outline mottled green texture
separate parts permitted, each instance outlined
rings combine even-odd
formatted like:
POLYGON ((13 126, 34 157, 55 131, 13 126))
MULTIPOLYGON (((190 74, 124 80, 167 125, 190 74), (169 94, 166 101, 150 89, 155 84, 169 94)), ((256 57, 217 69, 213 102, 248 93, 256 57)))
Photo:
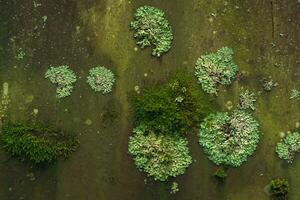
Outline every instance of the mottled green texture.
POLYGON ((149 46, 153 47, 152 51, 152 55, 159 57, 164 53, 168 52, 171 47, 173 38, 171 27, 163 11, 157 8, 149 6, 142 6, 137 9, 133 20, 130 25, 130 29, 134 31, 134 37, 137 41, 137 45, 141 46, 142 49, 149 46))
POLYGON ((2 133, 0 137, 0 140, 4 149, 8 151, 11 155, 20 158, 21 161, 27 160, 32 162, 36 164, 45 162, 49 163, 54 161, 61 157, 67 158, 72 151, 78 146, 78 142, 73 135, 67 135, 61 132, 53 130, 43 127, 35 125, 36 126, 28 126, 20 124, 7 124, 2 127, 2 133))
POLYGON ((231 113, 213 113, 208 116, 201 125, 199 132, 199 142, 209 159, 218 165, 232 166, 237 167, 247 160, 248 156, 252 155, 256 147, 259 140, 259 126, 258 122, 254 119, 252 115, 246 112, 240 110, 236 110, 231 113))
POLYGON ((111 92, 115 81, 115 79, 114 75, 111 70, 108 69, 102 66, 98 66, 89 70, 89 75, 87 78, 87 82, 90 86, 95 92, 101 92, 104 94, 111 92))
POLYGON ((47 71, 45 75, 45 78, 49 78, 52 84, 53 83, 58 85, 56 92, 58 98, 63 98, 71 95, 72 89, 73 91, 73 86, 77 79, 75 74, 70 68, 69 70, 69 66, 61 66, 57 67, 50 67, 47 71))
POLYGON ((239 103, 238 108, 243 110, 252 109, 250 110, 255 110, 255 106, 256 98, 255 94, 247 90, 243 92, 240 95, 239 99, 239 103))
POLYGON ((229 85, 236 76, 238 69, 237 65, 233 64, 233 50, 227 47, 224 47, 220 49, 215 53, 212 53, 200 56, 197 60, 195 70, 195 74, 204 91, 210 94, 217 94, 218 90, 217 87, 219 84, 224 85, 229 85))
POLYGON ((287 162, 292 163, 293 160, 295 155, 300 149, 300 134, 297 132, 291 132, 293 133, 289 133, 277 144, 276 148, 276 152, 281 159, 287 160, 287 162))
POLYGON ((129 139, 129 152, 134 158, 135 163, 138 168, 143 171, 146 172, 148 176, 152 176, 155 180, 166 181, 170 177, 175 177, 179 175, 184 174, 186 169, 192 162, 192 158, 189 154, 189 151, 187 145, 188 144, 187 140, 179 136, 159 135, 151 131, 144 126, 139 126, 133 130, 134 134, 129 139))

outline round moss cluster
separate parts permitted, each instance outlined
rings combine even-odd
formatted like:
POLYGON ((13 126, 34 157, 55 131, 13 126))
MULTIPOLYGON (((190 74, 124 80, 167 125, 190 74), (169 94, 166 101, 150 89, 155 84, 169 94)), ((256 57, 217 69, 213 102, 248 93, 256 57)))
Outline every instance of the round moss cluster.
POLYGON ((99 67, 95 67, 89 70, 89 75, 87 78, 87 82, 90 86, 95 92, 101 92, 104 94, 111 92, 115 81, 115 79, 114 75, 111 70, 108 69, 102 66, 97 66, 99 67))
POLYGON ((167 135, 157 134, 151 131, 145 126, 139 126, 133 130, 134 134, 130 137, 129 142, 129 153, 133 155, 136 166, 148 174, 148 176, 153 176, 155 180, 165 181, 170 177, 175 177, 179 175, 184 174, 186 169, 192 162, 192 158, 189 154, 189 151, 187 145, 188 144, 187 140, 179 136, 174 137, 174 136, 167 135))
POLYGON ((286 160, 286 161, 291 163, 293 161, 295 154, 296 153, 300 151, 300 134, 297 132, 291 132, 293 133, 289 133, 277 144, 276 149, 276 153, 278 154, 279 158, 286 160))
POLYGON ((220 83, 220 85, 229 85, 236 76, 238 69, 237 65, 234 64, 232 56, 233 56, 233 50, 227 47, 220 48, 216 53, 212 53, 205 55, 200 56, 197 60, 195 70, 195 74, 204 91, 211 94, 217 94, 218 90, 217 87, 220 83))
POLYGON ((218 165, 232 166, 237 167, 247 160, 248 156, 252 155, 257 146, 259 139, 259 126, 258 122, 254 119, 252 115, 244 111, 236 110, 231 113, 213 113, 208 116, 201 125, 199 132, 199 142, 209 159, 218 165))
POLYGON ((152 55, 159 57, 164 53, 168 52, 171 47, 173 38, 171 27, 163 11, 157 8, 149 6, 142 6, 137 9, 133 20, 130 25, 130 29, 134 31, 134 37, 137 41, 137 45, 141 46, 142 49, 149 46, 153 47, 152 51, 152 55))
POLYGON ((45 78, 49 78, 51 83, 57 84, 57 91, 56 89, 57 97, 60 98, 66 97, 70 95, 73 89, 73 85, 76 81, 77 79, 75 74, 70 68, 69 70, 69 66, 61 66, 57 67, 50 67, 47 71, 45 75, 45 78))
POLYGON ((13 156, 17 157, 23 161, 30 161, 35 164, 42 163, 49 163, 54 161, 61 157, 65 158, 69 156, 71 152, 75 150, 79 143, 75 136, 70 134, 66 134, 60 131, 53 130, 39 125, 30 126, 21 124, 5 124, 2 128, 2 133, 0 136, 0 140, 3 147, 6 150, 13 156))

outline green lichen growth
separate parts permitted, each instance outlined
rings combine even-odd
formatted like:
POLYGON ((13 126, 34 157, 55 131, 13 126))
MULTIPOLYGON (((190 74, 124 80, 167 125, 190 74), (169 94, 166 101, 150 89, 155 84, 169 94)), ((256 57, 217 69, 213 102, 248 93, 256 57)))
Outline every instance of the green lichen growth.
POLYGON ((102 66, 98 66, 89 70, 89 75, 87 78, 87 82, 90 86, 95 92, 101 92, 104 94, 106 94, 112 91, 112 88, 115 81, 115 79, 114 75, 111 70, 108 69, 102 66))
POLYGON ((60 66, 58 67, 50 67, 47 71, 45 75, 45 78, 49 78, 51 83, 53 83, 57 85, 58 86, 56 91, 58 99, 59 98, 63 98, 71 95, 73 89, 73 85, 76 81, 77 79, 75 74, 70 68, 69 70, 69 66, 60 66))
POLYGON ((218 165, 231 166, 237 167, 247 160, 248 156, 252 155, 256 147, 259 140, 259 126, 258 122, 254 119, 252 115, 244 111, 240 110, 236 110, 229 114, 228 112, 220 113, 213 113, 208 116, 201 125, 199 132, 199 143, 203 148, 204 152, 207 154, 209 159, 218 165))
POLYGON ((255 94, 250 92, 247 89, 246 91, 241 93, 240 95, 238 108, 243 110, 252 109, 250 110, 255 110, 255 106, 256 98, 255 94))
POLYGON ((142 49, 149 46, 153 47, 152 52, 152 56, 160 57, 164 53, 168 52, 171 47, 173 38, 171 27, 163 11, 157 8, 149 6, 142 6, 137 9, 133 20, 130 25, 130 29, 134 31, 134 37, 137 41, 137 45, 139 45, 142 49))
POLYGON ((136 166, 141 170, 147 173, 148 176, 152 176, 155 180, 166 181, 170 177, 175 177, 185 173, 185 169, 192 163, 192 159, 189 153, 187 140, 179 136, 158 134, 153 132, 146 126, 141 125, 133 130, 134 134, 130 137, 129 142, 129 153, 133 156, 136 166))
POLYGON ((278 154, 279 158, 283 159, 290 163, 293 161, 295 154, 296 153, 300 151, 300 134, 297 132, 291 132, 293 133, 289 133, 277 144, 276 149, 276 153, 278 154))
POLYGON ((2 132, 0 136, 0 140, 3 147, 7 152, 23 161, 30 161, 35 164, 44 163, 50 163, 56 160, 60 157, 66 158, 75 150, 79 143, 75 136, 70 134, 66 134, 60 131, 55 130, 39 125, 30 126, 21 124, 5 124, 2 128, 2 132))
POLYGON ((204 91, 210 94, 217 94, 218 90, 217 87, 220 83, 220 85, 230 85, 232 81, 236 76, 238 69, 237 65, 233 64, 233 50, 227 47, 224 47, 220 49, 215 53, 206 54, 199 57, 196 63, 195 72, 195 76, 196 76, 204 91))

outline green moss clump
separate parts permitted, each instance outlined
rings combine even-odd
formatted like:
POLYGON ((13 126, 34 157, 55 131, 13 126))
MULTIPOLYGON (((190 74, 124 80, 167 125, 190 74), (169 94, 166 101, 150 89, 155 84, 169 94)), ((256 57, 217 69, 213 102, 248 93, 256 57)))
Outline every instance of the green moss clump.
POLYGON ((151 131, 145 126, 140 126, 134 129, 134 135, 130 137, 129 142, 129 153, 133 155, 136 166, 141 170, 145 171, 149 176, 153 176, 155 180, 165 181, 170 177, 175 177, 179 175, 184 174, 186 168, 192 163, 192 159, 189 153, 187 145, 188 144, 187 140, 181 137, 177 136, 163 135, 159 135, 151 131))
POLYGON ((225 85, 229 85, 236 76, 238 69, 237 65, 234 64, 232 56, 233 56, 233 50, 227 47, 220 48, 216 53, 212 53, 205 55, 200 56, 197 60, 195 70, 195 74, 204 91, 210 94, 217 94, 217 88, 218 84, 225 85))
POLYGON ((210 104, 207 97, 199 90, 196 84, 191 81, 191 77, 182 73, 176 73, 167 83, 161 87, 144 90, 141 94, 136 96, 133 101, 134 117, 135 127, 141 124, 145 124, 156 133, 164 133, 168 134, 179 133, 185 133, 189 131, 194 127, 197 127, 202 119, 211 111, 210 104))
POLYGON ((57 84, 58 86, 56 91, 58 99, 59 98, 63 98, 71 95, 71 93, 73 89, 73 85, 76 81, 77 79, 75 74, 70 68, 69 70, 69 66, 60 66, 58 67, 50 67, 47 71, 45 75, 45 78, 49 78, 51 83, 57 84))
POLYGON ((19 158, 23 161, 31 161, 35 164, 44 163, 49 163, 54 161, 61 157, 67 158, 76 148, 79 144, 77 140, 74 135, 68 135, 61 132, 40 126, 41 125, 30 126, 19 124, 11 124, 9 123, 2 126, 2 133, 0 136, 0 140, 4 149, 8 151, 11 155, 19 158))
POLYGON ((101 92, 104 94, 111 92, 112 90, 113 85, 115 81, 114 75, 111 70, 108 69, 102 66, 98 66, 89 70, 89 75, 87 78, 87 82, 90 86, 95 92, 101 92))
POLYGON ((259 139, 259 126, 258 122, 254 119, 252 115, 244 111, 240 110, 236 110, 232 113, 213 113, 208 116, 201 125, 199 132, 199 143, 203 148, 204 152, 207 154, 209 159, 218 165, 232 166, 237 167, 247 160, 248 156, 252 155, 257 146, 259 139))
POLYGON ((288 198, 287 196, 289 192, 289 184, 287 180, 278 178, 273 180, 272 180, 270 184, 270 191, 272 199, 277 200, 287 200, 288 198))
POLYGON ((157 8, 149 6, 142 6, 137 9, 133 20, 130 25, 130 29, 134 31, 134 36, 137 40, 137 44, 143 48, 150 46, 153 46, 152 55, 159 57, 164 53, 168 52, 171 47, 173 38, 171 27, 163 11, 157 8))
POLYGON ((176 73, 168 82, 161 87, 149 89, 136 96, 133 100, 134 119, 135 127, 133 134, 129 140, 129 153, 133 156, 136 166, 151 176, 156 180, 165 181, 170 177, 175 177, 184 173, 187 167, 192 163, 192 159, 189 153, 187 140, 183 136, 193 128, 197 126, 200 122, 210 111, 210 105, 197 87, 191 82, 190 77, 182 73, 176 73))
POLYGON ((288 133, 285 138, 284 138, 277 144, 276 149, 276 153, 278 154, 279 158, 283 159, 290 163, 293 161, 295 153, 299 152, 300 150, 300 134, 297 132, 291 132, 293 133, 288 133))
POLYGON ((226 169, 222 166, 218 168, 218 169, 214 174, 215 177, 222 181, 227 177, 226 169))

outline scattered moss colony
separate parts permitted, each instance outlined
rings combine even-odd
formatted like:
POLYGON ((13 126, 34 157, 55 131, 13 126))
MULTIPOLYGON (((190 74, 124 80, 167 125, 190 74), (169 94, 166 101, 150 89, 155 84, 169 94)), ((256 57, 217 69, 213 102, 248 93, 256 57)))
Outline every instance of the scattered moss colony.
POLYGON ((187 146, 188 141, 184 138, 185 133, 189 132, 191 128, 196 127, 203 118, 210 110, 209 105, 206 100, 190 81, 189 77, 181 73, 177 73, 166 84, 161 87, 145 90, 142 94, 135 97, 133 103, 135 126, 133 133, 129 140, 129 152, 133 157, 138 168, 148 174, 148 176, 153 176, 155 180, 165 181, 170 177, 175 177, 184 173, 186 168, 193 162, 187 146))
POLYGON ((231 113, 223 112, 225 113, 213 113, 208 116, 201 125, 199 132, 199 143, 203 148, 204 152, 208 155, 208 158, 216 164, 221 165, 237 167, 247 160, 248 156, 252 155, 256 147, 259 140, 259 126, 258 122, 254 119, 252 115, 244 111, 240 110, 236 110, 231 113))
MULTIPOLYGON (((212 113, 201 123, 204 117, 211 111, 209 106, 201 94, 186 77, 182 76, 171 79, 165 86, 147 90, 134 99, 135 127, 132 135, 129 139, 128 151, 134 158, 135 163, 139 169, 144 171, 156 180, 165 181, 169 178, 183 174, 188 166, 192 163, 192 158, 189 154, 188 144, 185 134, 200 124, 199 142, 211 161, 221 166, 214 175, 223 180, 227 175, 224 166, 232 166, 237 167, 247 160, 248 156, 253 154, 259 140, 258 122, 246 110, 255 110, 256 95, 248 91, 241 93, 238 109, 230 113, 212 113)), ((13 155, 18 157, 22 160, 29 160, 35 163, 52 162, 59 157, 67 157, 76 147, 78 143, 75 138, 69 138, 49 129, 38 127, 33 127, 17 124, 3 125, 3 134, 0 138, 5 149, 13 155)), ((167 52, 171 48, 173 37, 171 28, 163 11, 149 6, 144 6, 137 9, 134 20, 130 25, 138 44, 142 48, 153 47, 152 55, 158 57, 167 52)), ((217 95, 219 85, 230 85, 238 70, 232 59, 233 51, 227 47, 223 47, 216 52, 201 56, 196 62, 195 74, 204 91, 208 93, 217 95)), ((51 82, 57 84, 57 97, 61 98, 69 96, 73 90, 73 86, 76 81, 76 74, 66 66, 61 66, 56 68, 52 67, 47 71, 45 77, 49 78, 51 82)), ((104 67, 100 66, 90 70, 86 81, 94 91, 105 94, 111 92, 115 81, 114 74, 104 67)), ((294 155, 300 148, 300 137, 298 131, 287 135, 277 146, 276 151, 280 158, 292 162, 294 155)), ((286 200, 289 189, 288 181, 281 179, 271 181, 270 187, 273 198, 286 200)), ((278 84, 270 80, 263 80, 263 87, 267 92, 278 84)), ((299 90, 292 90, 290 99, 299 99, 299 90)), ((179 185, 173 181, 172 193, 176 193, 179 185)))
POLYGON ((73 85, 76 81, 77 79, 75 74, 70 68, 69 70, 69 66, 61 66, 57 67, 50 67, 47 71, 45 75, 45 78, 49 78, 50 82, 58 85, 56 92, 58 98, 63 98, 71 95, 71 93, 73 89, 73 85))
POLYGON ((9 123, 2 126, 2 133, 0 136, 0 138, 3 148, 13 156, 17 157, 23 161, 30 161, 35 164, 44 163, 50 163, 56 160, 60 157, 66 158, 75 150, 79 143, 75 136, 58 131, 38 125, 31 126, 20 124, 13 124, 9 123))
POLYGON ((173 38, 171 27, 163 11, 157 8, 149 6, 142 6, 137 9, 133 20, 130 25, 130 29, 134 32, 134 37, 137 41, 137 45, 138 45, 142 48, 149 47, 149 46, 153 47, 152 52, 152 56, 160 57, 164 53, 168 52, 171 47, 173 38))
POLYGON ((233 63, 233 50, 227 47, 224 47, 220 49, 215 53, 211 53, 206 55, 199 56, 201 57, 197 59, 195 70, 195 74, 204 91, 210 94, 217 94, 218 90, 217 87, 220 83, 220 85, 229 85, 235 77, 238 70, 238 66, 233 63))
POLYGON ((87 78, 87 82, 90 86, 95 92, 101 92, 104 94, 111 92, 112 90, 113 85, 115 81, 114 75, 111 70, 108 69, 102 66, 100 66, 90 69, 89 74, 89 75, 87 78))
POLYGON ((300 136, 299 132, 291 132, 293 133, 289 133, 277 144, 276 149, 276 153, 278 154, 279 158, 283 159, 292 164, 295 154, 296 153, 300 151, 300 136))

